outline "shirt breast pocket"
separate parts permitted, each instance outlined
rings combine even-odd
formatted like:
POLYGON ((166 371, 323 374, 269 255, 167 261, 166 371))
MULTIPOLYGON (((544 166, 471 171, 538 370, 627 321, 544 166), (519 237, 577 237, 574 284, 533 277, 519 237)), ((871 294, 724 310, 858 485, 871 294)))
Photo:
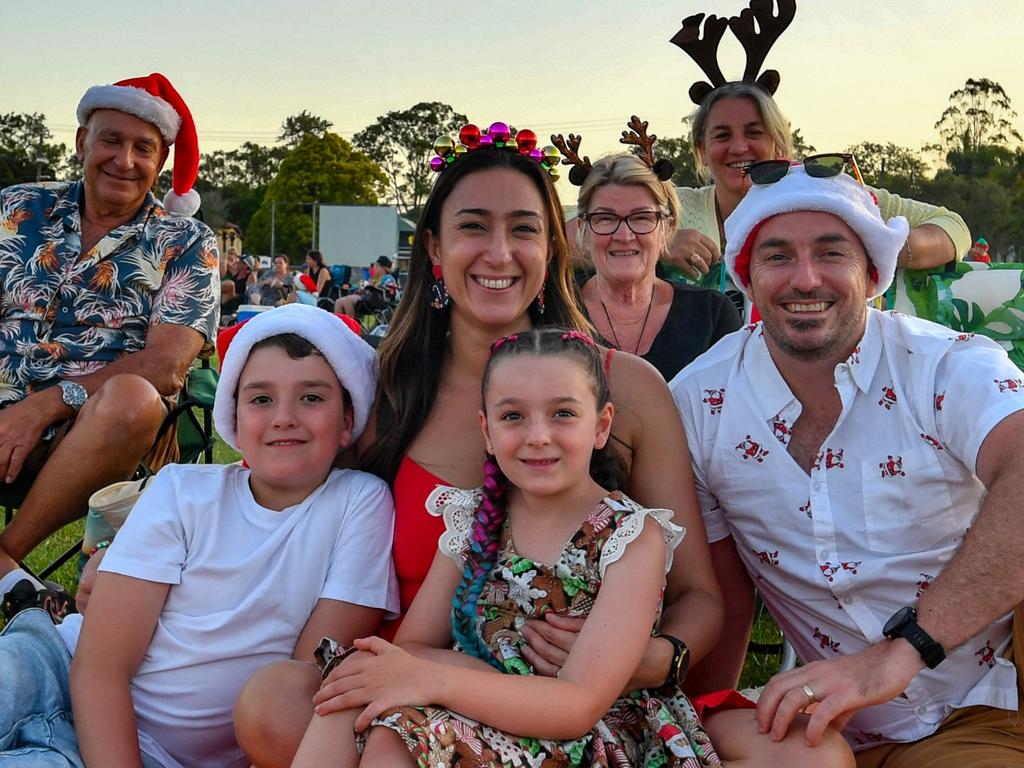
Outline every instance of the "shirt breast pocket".
POLYGON ((963 534, 963 527, 957 527, 956 515, 952 514, 952 498, 943 476, 943 469, 935 450, 923 446, 904 450, 896 454, 879 454, 876 458, 862 462, 862 475, 866 537, 869 548, 878 552, 907 553, 930 549, 948 537, 963 534))

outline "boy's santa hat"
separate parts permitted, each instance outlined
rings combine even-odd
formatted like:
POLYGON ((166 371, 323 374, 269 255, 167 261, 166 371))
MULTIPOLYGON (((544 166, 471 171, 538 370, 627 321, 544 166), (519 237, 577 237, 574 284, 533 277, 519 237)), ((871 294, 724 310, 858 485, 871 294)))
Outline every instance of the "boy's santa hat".
POLYGON ((353 406, 352 441, 356 440, 366 427, 376 391, 378 372, 376 352, 358 334, 336 316, 320 308, 297 304, 287 304, 255 315, 242 326, 232 340, 222 360, 213 411, 214 422, 219 435, 231 446, 237 450, 237 392, 241 373, 255 343, 280 334, 295 334, 307 340, 320 352, 334 371, 341 385, 348 394, 353 406))
POLYGON ((893 280, 898 256, 908 238, 909 224, 903 216, 897 216, 884 221, 875 194, 845 173, 826 178, 808 176, 802 165, 794 165, 782 179, 774 183, 752 186, 724 224, 727 244, 724 260, 734 284, 750 299, 750 261, 752 248, 758 232, 765 221, 779 214, 806 211, 830 213, 844 221, 860 238, 866 251, 875 288, 873 298, 883 295, 893 280))
POLYGON ((79 102, 77 113, 79 125, 84 127, 91 113, 97 109, 112 109, 133 115, 155 126, 168 145, 175 144, 172 189, 165 197, 164 205, 168 210, 190 216, 196 213, 200 206, 200 197, 193 188, 197 175, 199 163, 198 141, 194 123, 187 105, 165 76, 159 73, 153 73, 146 77, 129 78, 110 85, 98 85, 90 87, 79 102))

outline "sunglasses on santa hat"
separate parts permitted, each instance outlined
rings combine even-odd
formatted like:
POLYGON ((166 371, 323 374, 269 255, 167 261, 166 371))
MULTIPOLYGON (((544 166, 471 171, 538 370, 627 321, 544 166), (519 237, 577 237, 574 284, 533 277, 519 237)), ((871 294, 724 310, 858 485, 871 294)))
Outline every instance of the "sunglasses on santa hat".
POLYGON ((783 159, 764 160, 753 163, 744 171, 754 185, 767 185, 776 183, 787 175, 793 166, 802 165, 807 175, 816 178, 827 178, 836 176, 849 169, 852 177, 862 185, 865 185, 854 155, 850 153, 827 153, 807 157, 801 163, 783 159))

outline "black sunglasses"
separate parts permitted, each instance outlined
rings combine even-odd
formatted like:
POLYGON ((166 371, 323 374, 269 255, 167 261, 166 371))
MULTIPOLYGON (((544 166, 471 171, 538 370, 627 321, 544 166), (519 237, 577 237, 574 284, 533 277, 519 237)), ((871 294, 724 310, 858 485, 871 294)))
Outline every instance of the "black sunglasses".
MULTIPOLYGON (((853 178, 863 185, 864 182, 853 153, 827 153, 807 157, 801 162, 807 175, 816 178, 827 178, 837 176, 849 167, 853 178)), ((754 184, 761 185, 776 183, 788 174, 795 163, 785 159, 757 161, 746 168, 746 174, 754 184)))

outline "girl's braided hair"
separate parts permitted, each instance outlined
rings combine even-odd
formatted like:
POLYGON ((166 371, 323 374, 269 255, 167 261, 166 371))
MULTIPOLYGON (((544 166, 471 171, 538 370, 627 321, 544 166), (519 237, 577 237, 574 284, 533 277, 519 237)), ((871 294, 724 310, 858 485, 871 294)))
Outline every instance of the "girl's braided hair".
MULTIPOLYGON (((502 532, 507 519, 508 483, 494 456, 489 454, 484 463, 485 476, 481 500, 477 509, 465 559, 462 577, 453 597, 452 622, 453 635, 464 652, 484 660, 499 670, 505 671, 502 662, 485 645, 475 625, 480 612, 479 597, 496 561, 502 532)), ((486 408, 486 398, 491 372, 496 362, 515 355, 558 356, 563 359, 574 358, 585 368, 599 409, 611 400, 602 354, 590 337, 578 331, 552 327, 546 327, 503 337, 494 342, 482 379, 482 394, 486 408)), ((626 469, 621 459, 608 444, 599 449, 594 449, 591 459, 590 476, 606 490, 615 490, 625 487, 626 469)))

